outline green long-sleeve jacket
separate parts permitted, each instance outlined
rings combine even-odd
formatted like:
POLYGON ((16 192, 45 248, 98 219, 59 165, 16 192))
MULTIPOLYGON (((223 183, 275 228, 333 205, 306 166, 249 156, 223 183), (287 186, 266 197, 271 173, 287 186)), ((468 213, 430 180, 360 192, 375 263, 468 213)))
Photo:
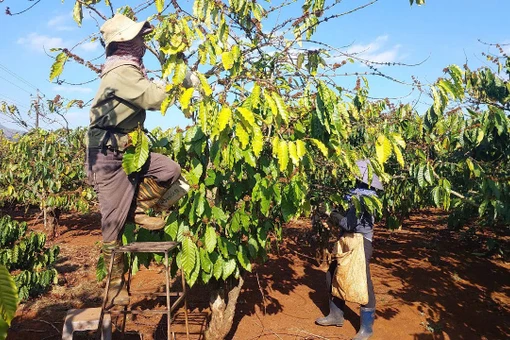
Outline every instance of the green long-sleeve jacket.
POLYGON ((143 127, 146 116, 146 110, 158 110, 166 96, 164 89, 147 79, 137 66, 131 64, 127 62, 110 69, 107 73, 102 76, 99 89, 92 103, 90 114, 90 123, 88 133, 88 148, 100 148, 104 146, 122 151, 127 147, 128 139, 126 134, 137 128, 139 124, 143 127))

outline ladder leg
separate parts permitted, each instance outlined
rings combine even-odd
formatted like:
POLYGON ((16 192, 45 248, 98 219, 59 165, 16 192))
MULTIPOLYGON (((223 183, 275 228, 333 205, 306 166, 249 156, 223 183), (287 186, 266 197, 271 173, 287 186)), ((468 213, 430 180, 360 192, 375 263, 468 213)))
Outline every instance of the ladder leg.
POLYGON ((111 255, 109 267, 105 289, 103 301, 98 324, 98 332, 102 332, 102 326, 107 302, 107 298, 109 290, 110 283, 113 266, 114 263, 115 249, 113 249, 111 255))
POLYGON ((167 313, 167 338, 171 340, 171 315, 170 294, 170 282, 169 275, 170 277, 169 266, 169 260, 168 251, 169 250, 165 251, 165 267, 166 287, 166 291, 167 313))
POLYGON ((189 330, 188 315, 187 296, 187 291, 185 279, 183 270, 182 272, 181 270, 182 284, 182 289, 184 297, 184 309, 185 317, 186 335, 188 340, 189 340, 189 330))

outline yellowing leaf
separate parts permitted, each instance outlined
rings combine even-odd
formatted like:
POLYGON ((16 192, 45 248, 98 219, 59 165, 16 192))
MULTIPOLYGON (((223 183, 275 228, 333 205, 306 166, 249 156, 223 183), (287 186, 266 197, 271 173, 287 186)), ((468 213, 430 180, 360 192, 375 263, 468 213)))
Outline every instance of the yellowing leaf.
POLYGON ((395 143, 397 143, 400 147, 404 149, 406 146, 406 144, 401 135, 397 133, 393 133, 392 132, 391 137, 395 143))
POLYGON ((301 140, 298 140, 296 143, 297 155, 300 160, 303 158, 306 153, 306 147, 305 143, 301 140))
POLYGON ((223 52, 222 55, 222 60, 223 66, 225 70, 228 70, 232 68, 234 64, 233 56, 232 56, 231 52, 223 52))
POLYGON ((286 170, 288 163, 289 159, 288 148, 287 142, 285 140, 281 140, 279 143, 278 150, 278 154, 279 168, 282 172, 286 170))
POLYGON ((212 90, 207 81, 206 77, 202 74, 201 73, 197 73, 198 77, 200 80, 202 87, 202 89, 204 93, 206 96, 210 96, 212 94, 212 90))
POLYGON ((81 26, 83 17, 82 4, 81 2, 77 1, 76 1, 74 6, 73 9, 73 17, 74 21, 79 25, 77 26, 81 26))
POLYGON ((273 156, 277 158, 278 156, 279 141, 279 137, 278 136, 274 136, 272 140, 272 150, 273 156))
POLYGON ((178 59, 175 68, 175 72, 173 77, 172 80, 174 84, 181 84, 184 80, 186 76, 187 68, 187 66, 182 59, 178 59))
POLYGON ((260 154, 263 148, 264 141, 262 132, 259 126, 255 125, 253 127, 253 142, 252 140, 253 146, 253 152, 257 158, 260 154))
POLYGON ((392 149, 392 145, 390 141, 384 135, 380 135, 377 140, 375 145, 376 151, 376 155, 379 163, 382 165, 388 160, 391 155, 392 149))
POLYGON ((244 128, 242 124, 238 124, 236 125, 235 134, 241 143, 241 146, 244 150, 248 144, 249 140, 249 136, 247 131, 244 128))
POLYGON ((222 132, 224 130, 231 119, 232 115, 232 112, 230 108, 228 107, 223 107, 220 112, 219 114, 218 121, 218 127, 220 132, 222 132))
POLYGON ((175 69, 176 63, 176 57, 175 55, 171 55, 168 59, 163 66, 162 74, 162 78, 164 79, 170 75, 173 71, 175 69))
POLYGON ((164 116, 165 115, 167 110, 169 106, 173 104, 175 98, 167 96, 162 103, 161 106, 160 110, 162 115, 164 116))
POLYGON ((299 163, 299 158, 297 152, 297 147, 295 143, 291 141, 289 141, 288 144, 289 154, 293 164, 297 166, 299 163))
POLYGON ((201 126, 202 131, 207 131, 207 108, 204 102, 200 102, 198 118, 199 118, 200 128, 201 126))
POLYGON ((266 102, 269 106, 271 110, 273 115, 276 116, 278 115, 278 108, 274 100, 269 93, 265 91, 264 94, 264 98, 266 102))
POLYGON ((328 150, 324 144, 320 141, 312 138, 312 141, 318 148, 325 157, 328 157, 328 150))
POLYGON ((401 151, 398 145, 397 144, 393 144, 393 150, 395 154, 397 160, 401 167, 403 168, 404 166, 405 165, 403 156, 401 151))
POLYGON ((283 100, 279 94, 275 92, 272 92, 271 95, 275 102, 278 109, 278 112, 283 121, 286 122, 288 121, 288 115, 287 111, 286 106, 283 100))
POLYGON ((255 82, 251 95, 250 93, 251 105, 254 108, 258 108, 260 104, 260 98, 261 90, 260 86, 256 83, 255 82))
POLYGON ((190 103, 194 90, 194 88, 193 87, 185 90, 180 99, 181 108, 183 109, 187 109, 189 107, 190 103))
POLYGON ((56 56, 55 61, 51 67, 50 76, 49 78, 50 82, 61 74, 63 70, 65 62, 67 61, 68 57, 63 51, 56 56))
POLYGON ((249 126, 254 126, 255 124, 255 120, 253 112, 247 109, 242 107, 238 107, 237 109, 241 114, 244 119, 251 125, 249 126))
POLYGON ((156 0, 155 2, 156 8, 158 13, 161 13, 163 11, 164 7, 164 0, 156 0))

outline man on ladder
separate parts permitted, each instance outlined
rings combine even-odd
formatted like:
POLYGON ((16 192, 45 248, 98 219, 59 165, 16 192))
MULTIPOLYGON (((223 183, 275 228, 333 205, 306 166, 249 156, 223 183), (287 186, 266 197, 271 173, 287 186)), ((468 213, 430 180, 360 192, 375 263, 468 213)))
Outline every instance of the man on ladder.
MULTIPOLYGON (((129 217, 139 226, 151 230, 158 230, 164 228, 165 222, 162 218, 148 216, 145 212, 156 205, 162 210, 166 209, 189 189, 181 176, 181 167, 175 162, 162 154, 150 153, 148 159, 139 172, 127 175, 122 166, 123 153, 129 144, 129 133, 142 126, 146 117, 146 110, 158 110, 166 96, 164 89, 148 79, 142 59, 146 49, 143 36, 153 30, 148 21, 138 23, 121 14, 117 14, 104 23, 101 30, 106 51, 106 59, 101 72, 99 89, 91 105, 89 129, 87 135, 87 149, 86 170, 89 183, 93 185, 98 197, 101 216, 101 225, 103 240, 103 252, 106 258, 111 257, 112 249, 119 245, 124 226, 129 217), (172 201, 167 193, 174 195, 172 201), (160 200, 165 196, 164 203, 160 200)), ((118 252, 115 257, 107 300, 109 305, 129 305, 129 296, 124 283, 124 267, 123 254, 118 252)))

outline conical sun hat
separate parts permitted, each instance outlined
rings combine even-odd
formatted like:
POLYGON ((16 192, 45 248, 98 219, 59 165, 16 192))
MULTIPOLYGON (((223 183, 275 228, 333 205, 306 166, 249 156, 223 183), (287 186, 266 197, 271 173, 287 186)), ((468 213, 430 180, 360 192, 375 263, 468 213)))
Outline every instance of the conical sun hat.
POLYGON ((146 34, 152 32, 152 27, 148 21, 138 22, 138 23, 132 20, 126 16, 121 14, 115 14, 115 16, 107 21, 101 26, 100 31, 103 36, 104 43, 106 48, 113 42, 120 42, 129 41, 135 38, 139 33, 146 34))

